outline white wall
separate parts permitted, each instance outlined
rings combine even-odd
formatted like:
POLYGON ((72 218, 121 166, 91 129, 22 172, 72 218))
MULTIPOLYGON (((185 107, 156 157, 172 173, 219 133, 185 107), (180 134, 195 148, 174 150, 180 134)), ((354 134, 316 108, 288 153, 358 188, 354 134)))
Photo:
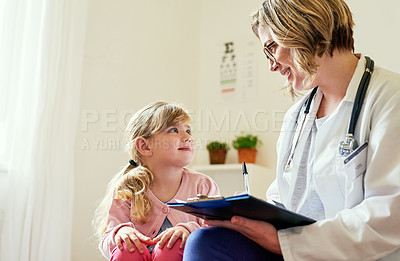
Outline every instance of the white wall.
POLYGON ((370 0, 352 0, 347 2, 353 13, 355 25, 354 32, 356 52, 361 52, 371 57, 377 65, 391 70, 400 73, 400 65, 399 61, 400 57, 399 49, 400 33, 399 35, 400 21, 399 16, 400 2, 395 0, 378 1, 370 0))
MULTIPOLYGON (((76 142, 75 208, 73 233, 72 260, 101 260, 93 239, 90 224, 97 201, 103 196, 107 182, 128 159, 120 143, 124 123, 123 117, 152 101, 158 100, 177 101, 183 103, 193 113, 195 134, 198 144, 198 151, 193 164, 203 164, 208 162, 204 146, 207 140, 214 138, 230 140, 243 130, 259 134, 265 144, 260 149, 257 163, 270 169, 268 175, 273 175, 275 167, 275 145, 283 113, 292 103, 289 97, 283 95, 280 89, 284 81, 279 75, 268 72, 266 62, 260 46, 250 28, 249 14, 263 2, 256 0, 220 0, 216 1, 158 0, 149 1, 129 0, 91 0, 89 8, 81 106, 82 120, 76 142), (233 39, 239 50, 254 52, 256 65, 256 86, 247 98, 232 103, 229 98, 220 93, 218 66, 220 62, 222 43, 233 39)), ((397 12, 400 4, 395 0, 389 0, 380 2, 368 0, 347 1, 353 12, 355 21, 356 51, 365 53, 374 59, 378 65, 400 72, 398 44, 400 37, 397 32, 400 25, 397 12)), ((236 162, 236 151, 231 149, 228 154, 228 163, 236 162)))

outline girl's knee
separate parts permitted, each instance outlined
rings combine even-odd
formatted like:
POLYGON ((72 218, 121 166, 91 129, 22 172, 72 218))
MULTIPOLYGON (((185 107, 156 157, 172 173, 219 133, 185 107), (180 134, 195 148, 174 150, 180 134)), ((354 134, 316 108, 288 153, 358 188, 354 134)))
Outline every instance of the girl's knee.
POLYGON ((160 249, 158 243, 156 246, 153 251, 153 260, 156 261, 181 261, 183 257, 183 248, 180 248, 181 243, 181 239, 178 239, 171 248, 167 248, 167 243, 164 245, 162 249, 160 249))
POLYGON ((117 247, 114 248, 111 254, 111 258, 110 261, 150 261, 151 259, 150 253, 148 251, 145 245, 142 244, 143 250, 144 248, 144 252, 142 255, 136 247, 135 248, 134 252, 130 252, 126 246, 127 245, 123 244, 123 249, 121 250, 117 247))

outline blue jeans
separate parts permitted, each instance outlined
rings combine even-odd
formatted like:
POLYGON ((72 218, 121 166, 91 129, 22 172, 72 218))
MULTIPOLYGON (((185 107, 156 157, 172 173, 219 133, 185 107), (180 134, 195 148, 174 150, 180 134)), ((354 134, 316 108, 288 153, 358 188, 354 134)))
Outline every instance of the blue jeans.
POLYGON ((277 260, 282 261, 284 257, 272 253, 263 248, 259 245, 240 233, 229 229, 216 227, 199 229, 190 234, 185 246, 183 261, 212 261, 216 260, 221 261, 250 261, 248 260, 255 261, 277 260))

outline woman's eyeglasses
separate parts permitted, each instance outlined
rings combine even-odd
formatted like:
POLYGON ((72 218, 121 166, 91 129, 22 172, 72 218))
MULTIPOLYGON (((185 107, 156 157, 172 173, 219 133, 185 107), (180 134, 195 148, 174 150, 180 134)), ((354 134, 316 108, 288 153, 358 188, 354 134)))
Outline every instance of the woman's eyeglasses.
POLYGON ((277 42, 273 41, 272 42, 265 46, 264 47, 264 52, 267 58, 268 59, 274 63, 276 63, 276 60, 274 56, 271 51, 276 43, 277 42))

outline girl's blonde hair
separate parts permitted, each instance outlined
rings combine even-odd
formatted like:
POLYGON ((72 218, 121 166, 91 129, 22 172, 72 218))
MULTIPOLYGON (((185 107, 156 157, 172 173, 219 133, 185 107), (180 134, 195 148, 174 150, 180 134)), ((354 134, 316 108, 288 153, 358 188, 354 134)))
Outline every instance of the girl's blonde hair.
POLYGON ((129 154, 131 159, 137 163, 137 167, 129 163, 109 182, 106 195, 96 210, 93 224, 97 237, 101 238, 107 227, 108 212, 113 199, 120 199, 122 204, 126 201, 131 200, 130 219, 135 223, 146 223, 151 209, 151 203, 145 191, 149 188, 154 178, 150 170, 145 166, 140 154, 135 145, 136 139, 140 137, 147 139, 153 135, 161 132, 171 126, 181 123, 186 123, 192 121, 189 115, 184 109, 177 105, 164 102, 155 102, 146 106, 133 115, 125 131, 126 145, 126 149, 129 154))
POLYGON ((315 55, 321 56, 326 53, 333 54, 334 49, 343 50, 354 50, 353 28, 354 24, 351 12, 346 3, 342 0, 266 0, 263 4, 252 16, 252 28, 254 33, 259 37, 258 30, 261 26, 267 28, 278 45, 290 49, 295 65, 307 74, 309 78, 305 84, 311 84, 315 76, 318 66, 315 60, 315 55))

